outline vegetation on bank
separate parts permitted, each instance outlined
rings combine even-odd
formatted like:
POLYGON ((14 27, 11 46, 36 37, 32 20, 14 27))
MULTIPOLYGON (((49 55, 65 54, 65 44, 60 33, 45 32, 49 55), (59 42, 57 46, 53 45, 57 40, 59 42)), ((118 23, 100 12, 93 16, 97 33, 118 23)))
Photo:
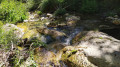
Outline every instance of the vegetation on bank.
POLYGON ((93 14, 105 11, 106 11, 108 16, 109 15, 119 14, 120 8, 118 2, 119 4, 119 0, 114 0, 116 1, 110 0, 112 1, 104 0, 99 1, 97 0, 0 0, 0 20, 4 21, 4 23, 14 23, 25 20, 26 18, 27 20, 27 12, 30 11, 38 10, 42 12, 43 13, 54 13, 54 15, 59 16, 64 15, 66 12, 71 13, 87 13, 91 14, 91 13, 93 14), (113 5, 115 6, 111 6, 111 4, 113 5), (111 9, 106 9, 109 8, 111 9))

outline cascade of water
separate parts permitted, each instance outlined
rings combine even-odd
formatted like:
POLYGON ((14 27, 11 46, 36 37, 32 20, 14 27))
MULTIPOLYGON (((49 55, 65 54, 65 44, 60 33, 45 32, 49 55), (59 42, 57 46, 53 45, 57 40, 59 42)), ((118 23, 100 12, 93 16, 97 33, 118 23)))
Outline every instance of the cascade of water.
MULTIPOLYGON (((59 28, 60 27, 56 28, 56 30, 64 33, 68 36, 64 36, 56 37, 57 40, 62 43, 66 45, 70 45, 71 44, 71 40, 80 32, 83 30, 83 27, 73 28, 67 26, 63 27, 59 28), (64 30, 66 31, 63 31, 64 30)), ((49 29, 53 30, 54 28, 49 27, 48 29, 49 29)))
POLYGON ((71 44, 71 40, 80 32, 81 32, 83 28, 82 27, 80 28, 76 28, 70 31, 70 32, 68 36, 65 40, 64 44, 69 45, 71 44))

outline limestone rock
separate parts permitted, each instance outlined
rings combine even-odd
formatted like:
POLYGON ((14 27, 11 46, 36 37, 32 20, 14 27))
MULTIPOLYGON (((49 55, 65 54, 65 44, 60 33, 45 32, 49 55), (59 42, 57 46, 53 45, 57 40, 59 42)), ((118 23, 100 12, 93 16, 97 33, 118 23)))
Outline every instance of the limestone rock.
POLYGON ((118 40, 104 33, 96 31, 88 31, 85 35, 83 40, 82 38, 78 46, 84 47, 88 47, 85 49, 83 49, 83 50, 87 56, 89 60, 90 61, 94 64, 99 67, 120 67, 120 40, 118 40))

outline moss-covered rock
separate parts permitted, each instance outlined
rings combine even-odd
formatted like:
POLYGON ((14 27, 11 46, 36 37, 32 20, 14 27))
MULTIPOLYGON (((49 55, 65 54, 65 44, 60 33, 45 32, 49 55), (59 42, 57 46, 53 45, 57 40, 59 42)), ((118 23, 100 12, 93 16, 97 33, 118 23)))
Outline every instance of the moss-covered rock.
POLYGON ((66 34, 62 32, 54 30, 52 30, 45 28, 37 28, 37 30, 38 32, 46 35, 50 35, 55 39, 57 39, 59 37, 66 36, 66 34))
POLYGON ((74 44, 78 42, 79 42, 85 38, 85 34, 88 32, 86 31, 82 32, 81 32, 76 35, 72 40, 72 44, 74 44))
POLYGON ((64 63, 68 65, 68 67, 97 67, 94 65, 90 62, 89 62, 87 58, 84 54, 82 50, 82 47, 78 47, 69 46, 65 47, 62 51, 63 51, 61 59, 62 59, 62 61, 66 62, 64 63))
POLYGON ((38 66, 42 67, 45 66, 51 67, 56 66, 60 66, 59 61, 56 60, 56 56, 52 51, 48 51, 48 50, 44 48, 39 48, 39 47, 35 49, 34 57, 34 61, 38 64, 38 66))
POLYGON ((22 39, 26 39, 30 40, 31 38, 36 36, 40 34, 36 31, 36 26, 34 25, 38 23, 36 22, 27 22, 25 23, 18 23, 17 26, 18 27, 22 29, 22 32, 24 32, 24 36, 23 34, 22 39))

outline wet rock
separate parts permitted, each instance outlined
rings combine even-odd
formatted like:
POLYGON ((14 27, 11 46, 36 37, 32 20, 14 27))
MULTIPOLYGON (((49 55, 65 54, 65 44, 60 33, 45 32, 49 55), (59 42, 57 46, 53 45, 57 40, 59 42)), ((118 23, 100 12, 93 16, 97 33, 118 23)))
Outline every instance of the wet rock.
POLYGON ((88 31, 84 36, 84 38, 80 40, 80 44, 79 42, 78 46, 85 47, 87 48, 82 50, 84 51, 84 52, 87 56, 90 62, 91 62, 97 66, 100 67, 120 67, 120 62, 119 64, 120 60, 120 57, 119 59, 120 55, 120 40, 118 40, 114 38, 113 37, 101 32, 97 31, 88 31))
POLYGON ((116 19, 111 22, 116 25, 120 25, 120 19, 116 19))
POLYGON ((81 32, 76 35, 72 40, 72 44, 74 44, 78 42, 79 42, 84 39, 85 35, 86 33, 87 35, 87 31, 83 31, 85 32, 81 32))
POLYGON ((53 18, 53 14, 47 13, 47 15, 49 18, 53 18))
POLYGON ((53 37, 55 39, 57 39, 59 37, 66 36, 65 33, 54 30, 52 30, 45 28, 37 28, 37 30, 40 34, 41 33, 45 35, 49 35, 53 37))
POLYGON ((50 23, 46 26, 49 27, 56 27, 54 28, 59 27, 63 27, 67 25, 68 24, 62 23, 56 23, 52 22, 54 23, 50 23))
POLYGON ((49 43, 53 42, 54 39, 50 36, 48 35, 44 35, 46 36, 42 35, 40 38, 42 42, 49 44, 49 43))
POLYGON ((46 26, 49 27, 57 27, 59 25, 56 23, 50 23, 46 26))
POLYGON ((80 17, 78 16, 71 15, 67 15, 66 17, 66 21, 76 21, 80 20, 80 17))
POLYGON ((71 27, 77 26, 76 25, 76 24, 80 19, 80 17, 78 16, 71 15, 67 15, 66 17, 67 25, 71 27))
POLYGON ((120 17, 119 19, 118 15, 113 16, 115 17, 110 16, 106 18, 106 21, 108 21, 116 25, 120 25, 120 17))
POLYGON ((54 42, 49 44, 48 44, 47 48, 52 51, 56 53, 63 49, 66 45, 57 41, 54 42))
POLYGON ((77 22, 78 21, 69 21, 68 20, 67 25, 71 27, 75 27, 77 22))

